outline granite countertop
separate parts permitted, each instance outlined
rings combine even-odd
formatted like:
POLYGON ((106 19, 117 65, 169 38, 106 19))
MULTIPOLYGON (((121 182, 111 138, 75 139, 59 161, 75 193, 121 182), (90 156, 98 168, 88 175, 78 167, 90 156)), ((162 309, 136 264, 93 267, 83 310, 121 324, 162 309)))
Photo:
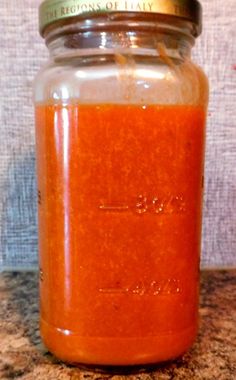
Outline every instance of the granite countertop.
POLYGON ((5 273, 0 275, 0 380, 14 379, 23 380, 140 380, 178 380, 182 379, 191 380, 230 380, 236 379, 236 269, 227 271, 203 271, 201 277, 201 299, 200 314, 201 318, 199 336, 193 348, 182 358, 174 362, 162 365, 141 373, 126 374, 102 373, 98 371, 91 371, 65 365, 52 356, 42 345, 38 329, 38 300, 37 273, 5 273))

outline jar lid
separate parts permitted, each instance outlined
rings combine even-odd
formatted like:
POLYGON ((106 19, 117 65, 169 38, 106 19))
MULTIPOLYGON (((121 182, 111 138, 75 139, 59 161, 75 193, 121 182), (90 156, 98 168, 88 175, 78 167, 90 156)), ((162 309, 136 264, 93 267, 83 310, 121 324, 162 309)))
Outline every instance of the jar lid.
POLYGON ((81 15, 86 18, 90 14, 100 14, 114 12, 139 12, 173 16, 192 22, 194 25, 194 30, 193 32, 194 36, 198 36, 201 32, 202 14, 202 9, 198 0, 44 0, 41 4, 39 10, 39 26, 40 34, 43 35, 46 27, 58 21, 81 15))

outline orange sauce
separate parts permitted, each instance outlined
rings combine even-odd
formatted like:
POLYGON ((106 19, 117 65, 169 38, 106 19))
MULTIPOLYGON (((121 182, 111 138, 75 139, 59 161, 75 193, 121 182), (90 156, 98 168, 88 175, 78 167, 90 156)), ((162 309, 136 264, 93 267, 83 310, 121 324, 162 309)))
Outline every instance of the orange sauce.
POLYGON ((198 294, 205 125, 205 112, 203 107, 182 105, 87 105, 72 104, 68 105, 40 105, 36 107, 36 121, 39 203, 39 221, 41 331, 44 342, 55 355, 66 361, 108 365, 128 365, 158 362, 177 357, 186 351, 192 344, 196 335, 198 318, 198 294))

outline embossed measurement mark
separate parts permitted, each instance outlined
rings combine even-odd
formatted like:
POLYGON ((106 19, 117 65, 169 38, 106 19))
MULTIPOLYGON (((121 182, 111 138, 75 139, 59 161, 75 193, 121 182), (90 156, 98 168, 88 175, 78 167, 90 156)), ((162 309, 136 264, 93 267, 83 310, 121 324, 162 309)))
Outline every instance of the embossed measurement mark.
POLYGON ((42 197, 41 192, 42 191, 38 190, 38 205, 41 205, 42 203, 42 197))
POLYGON ((130 210, 137 213, 141 215, 147 213, 147 212, 157 214, 173 214, 184 213, 186 210, 186 203, 182 195, 170 195, 165 197, 153 196, 153 197, 140 194, 133 203, 128 205, 123 203, 118 204, 108 203, 110 204, 102 203, 99 207, 100 210, 109 211, 126 211, 130 210))
POLYGON ((155 280, 150 282, 145 282, 141 281, 133 284, 129 286, 119 287, 103 287, 98 289, 99 293, 112 294, 110 295, 117 294, 130 294, 142 296, 143 295, 152 295, 156 296, 161 295, 165 296, 170 295, 174 295, 178 294, 182 292, 180 280, 175 278, 167 278, 169 279, 159 280, 160 281, 155 280))
POLYGON ((127 292, 127 289, 125 288, 99 288, 99 292, 102 293, 114 294, 125 293, 127 292))
POLYGON ((103 204, 98 207, 102 210, 113 211, 124 211, 129 209, 129 206, 125 205, 121 205, 107 204, 103 204))
POLYGON ((42 282, 44 278, 43 273, 43 271, 40 267, 39 273, 39 277, 41 282, 42 282))

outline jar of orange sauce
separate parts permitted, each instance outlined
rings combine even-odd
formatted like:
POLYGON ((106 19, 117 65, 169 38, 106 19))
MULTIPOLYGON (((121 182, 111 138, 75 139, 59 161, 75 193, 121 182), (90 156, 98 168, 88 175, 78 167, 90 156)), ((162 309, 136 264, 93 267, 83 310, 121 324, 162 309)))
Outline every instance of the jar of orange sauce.
POLYGON ((173 359, 183 354, 193 343, 197 333, 198 318, 199 267, 201 236, 205 127, 208 92, 207 80, 202 70, 191 61, 191 50, 201 30, 201 6, 197 0, 125 0, 45 0, 40 7, 40 31, 51 54, 48 63, 38 74, 35 85, 37 164, 38 177, 40 289, 40 322, 42 339, 50 351, 62 360, 73 363, 120 366, 149 364, 173 359))

